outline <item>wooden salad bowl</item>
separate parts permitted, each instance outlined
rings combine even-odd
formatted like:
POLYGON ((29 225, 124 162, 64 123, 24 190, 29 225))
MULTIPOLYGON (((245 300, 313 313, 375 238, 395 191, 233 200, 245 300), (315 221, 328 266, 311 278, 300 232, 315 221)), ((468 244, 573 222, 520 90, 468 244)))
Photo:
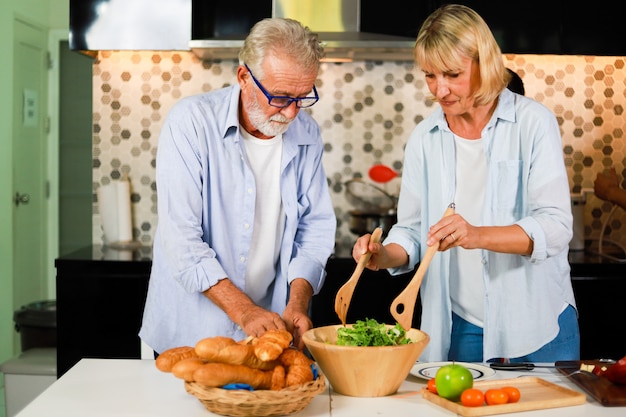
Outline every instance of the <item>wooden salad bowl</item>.
POLYGON ((427 334, 417 329, 411 328, 406 332, 406 336, 411 339, 413 343, 394 346, 342 346, 336 344, 337 336, 337 329, 343 325, 331 325, 311 329, 304 333, 303 338, 305 345, 316 361, 334 391, 340 394, 357 397, 377 397, 390 395, 396 392, 431 339, 427 334))

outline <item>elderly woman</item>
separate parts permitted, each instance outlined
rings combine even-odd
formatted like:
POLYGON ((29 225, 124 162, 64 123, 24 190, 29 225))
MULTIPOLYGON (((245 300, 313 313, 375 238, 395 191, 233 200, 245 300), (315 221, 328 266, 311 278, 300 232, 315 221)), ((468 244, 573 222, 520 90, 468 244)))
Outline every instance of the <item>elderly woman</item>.
POLYGON ((410 271, 421 260, 428 246, 439 243, 439 251, 430 265, 420 290, 422 305, 421 329, 431 336, 431 341, 420 360, 425 361, 452 360, 474 362, 498 360, 552 362, 558 360, 576 360, 579 356, 579 333, 568 259, 568 245, 572 235, 572 218, 568 180, 562 154, 560 132, 555 116, 542 104, 506 89, 510 76, 503 63, 501 52, 488 26, 475 11, 463 5, 446 5, 433 12, 422 25, 415 44, 415 62, 424 75, 430 92, 441 107, 416 127, 407 142, 397 221, 383 243, 369 243, 369 235, 360 237, 352 250, 355 260, 369 249, 373 254, 367 267, 371 269, 387 268, 393 274, 410 271), (455 205, 455 213, 441 218, 450 203, 455 205))

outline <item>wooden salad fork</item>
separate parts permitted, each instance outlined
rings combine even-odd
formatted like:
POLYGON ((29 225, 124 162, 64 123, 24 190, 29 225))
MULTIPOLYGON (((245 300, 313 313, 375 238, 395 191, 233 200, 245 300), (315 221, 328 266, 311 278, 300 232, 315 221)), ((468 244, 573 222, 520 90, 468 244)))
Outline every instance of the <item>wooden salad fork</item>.
MULTIPOLYGON (((338 291, 335 298, 335 311, 340 319, 343 326, 345 326, 347 313, 356 285, 365 267, 371 256, 371 252, 368 250, 367 252, 361 255, 354 272, 349 279, 338 291)), ((382 227, 377 227, 372 233, 370 239, 370 243, 376 243, 380 242, 382 235, 382 227)))

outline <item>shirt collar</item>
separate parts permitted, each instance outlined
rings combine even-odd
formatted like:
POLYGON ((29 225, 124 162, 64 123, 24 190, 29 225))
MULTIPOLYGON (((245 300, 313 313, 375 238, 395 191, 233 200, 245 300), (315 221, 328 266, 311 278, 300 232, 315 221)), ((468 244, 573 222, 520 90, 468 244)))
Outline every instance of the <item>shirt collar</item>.
MULTIPOLYGON (((239 114, 238 110, 239 106, 239 99, 241 90, 239 84, 234 84, 231 88, 227 114, 225 123, 222 129, 222 137, 226 138, 230 129, 238 129, 239 123, 239 114)), ((238 135, 234 135, 236 141, 238 141, 238 135)))
POLYGON ((496 118, 511 122, 514 122, 516 118, 515 105, 515 95, 516 94, 505 88, 500 94, 498 104, 495 110, 494 114, 496 118))

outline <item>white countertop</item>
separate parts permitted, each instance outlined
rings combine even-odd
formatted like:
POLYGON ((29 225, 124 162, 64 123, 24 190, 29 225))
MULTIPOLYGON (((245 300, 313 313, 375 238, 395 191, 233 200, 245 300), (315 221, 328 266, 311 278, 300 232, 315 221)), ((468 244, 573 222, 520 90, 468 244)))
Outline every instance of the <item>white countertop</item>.
MULTIPOLYGON (((157 417, 166 416, 205 417, 213 415, 196 398, 185 391, 183 381, 156 369, 154 360, 94 359, 83 359, 22 410, 16 417, 157 417)), ((369 398, 351 397, 333 393, 331 389, 315 397, 305 409, 293 416, 302 417, 327 416, 338 417, 387 416, 399 417, 408 416, 449 417, 455 414, 422 398, 421 391, 426 385, 426 380, 409 375, 396 394, 387 397, 369 398)), ((604 407, 587 395, 587 402, 581 405, 514 413, 514 417, 623 417, 626 412, 626 407, 604 407)), ((498 371, 491 378, 507 379, 525 375, 532 375, 580 392, 578 387, 556 371, 547 369, 536 369, 532 371, 498 371)))

